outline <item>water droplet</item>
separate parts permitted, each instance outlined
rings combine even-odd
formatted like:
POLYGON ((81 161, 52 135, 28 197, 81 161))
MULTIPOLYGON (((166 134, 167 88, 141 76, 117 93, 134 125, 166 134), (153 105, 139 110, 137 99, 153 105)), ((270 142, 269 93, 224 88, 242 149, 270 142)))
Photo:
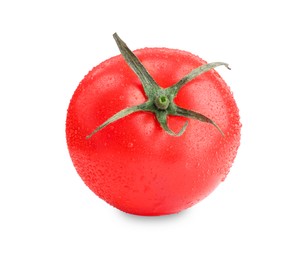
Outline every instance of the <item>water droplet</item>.
POLYGON ((227 174, 226 174, 222 177, 221 182, 224 182, 227 176, 227 174))

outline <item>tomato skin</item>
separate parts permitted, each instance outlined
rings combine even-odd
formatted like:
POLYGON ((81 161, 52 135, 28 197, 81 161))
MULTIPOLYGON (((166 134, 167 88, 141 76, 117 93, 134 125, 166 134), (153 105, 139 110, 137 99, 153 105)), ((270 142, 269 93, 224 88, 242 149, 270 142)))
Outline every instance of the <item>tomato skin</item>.
MULTIPOLYGON (((125 108, 140 104, 147 100, 139 79, 126 63, 121 55, 105 61, 91 70, 80 83, 72 98, 67 112, 66 129, 66 139, 71 158, 78 173, 88 187, 98 196, 113 206, 127 213, 152 216, 170 214, 179 212, 195 204, 210 194, 227 175, 234 160, 240 143, 240 131, 241 127, 238 109, 230 89, 216 71, 212 70, 197 77, 181 89, 175 99, 175 103, 184 108, 200 112, 215 121, 225 134, 224 138, 213 125, 194 120, 176 116, 169 116, 169 126, 177 132, 188 119, 189 124, 183 135, 179 137, 171 136, 164 132, 155 118, 154 114, 147 112, 137 112, 119 120, 107 126, 89 139, 85 137, 99 125, 116 113, 125 108)), ((198 57, 187 52, 172 49, 160 48, 145 48, 134 52, 158 84, 164 88, 171 86, 191 71, 206 62, 198 57)))

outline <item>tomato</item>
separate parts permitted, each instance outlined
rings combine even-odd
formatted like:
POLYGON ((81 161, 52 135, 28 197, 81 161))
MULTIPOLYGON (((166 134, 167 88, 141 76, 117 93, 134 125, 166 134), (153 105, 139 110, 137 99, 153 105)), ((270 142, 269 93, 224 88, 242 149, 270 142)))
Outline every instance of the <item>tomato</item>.
POLYGON ((66 126, 66 139, 71 159, 79 175, 87 186, 98 196, 114 207, 131 214, 152 216, 176 213, 190 207, 206 197, 224 180, 229 172, 236 155, 240 142, 240 122, 239 111, 230 88, 213 68, 220 65, 228 66, 223 63, 208 63, 189 52, 165 48, 145 48, 131 52, 122 40, 115 34, 114 36, 122 54, 106 60, 91 70, 80 83, 72 96, 67 113, 66 126))

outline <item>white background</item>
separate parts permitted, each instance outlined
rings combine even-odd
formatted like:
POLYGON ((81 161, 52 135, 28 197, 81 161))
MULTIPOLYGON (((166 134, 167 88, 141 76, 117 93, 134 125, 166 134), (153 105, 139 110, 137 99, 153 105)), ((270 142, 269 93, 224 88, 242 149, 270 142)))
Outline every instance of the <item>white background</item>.
POLYGON ((301 30, 302 19, 300 1, 289 0, 285 1, 190 1, 113 1, 13 1, 1 1, 0 8, 0 153, 0 259, 158 259, 288 259, 295 260, 302 259, 302 197, 301 178, 302 174, 301 73, 302 49, 301 30), (65 141, 65 117, 69 101, 79 82, 90 69, 104 60, 119 53, 112 36, 116 31, 133 50, 144 47, 168 47, 186 50, 198 55, 208 61, 224 61, 231 64, 232 70, 217 69, 231 87, 240 110, 242 125, 242 143, 237 157, 228 177, 208 198, 181 214, 153 218, 132 216, 120 212, 99 199, 86 187, 78 176, 70 160, 65 141))

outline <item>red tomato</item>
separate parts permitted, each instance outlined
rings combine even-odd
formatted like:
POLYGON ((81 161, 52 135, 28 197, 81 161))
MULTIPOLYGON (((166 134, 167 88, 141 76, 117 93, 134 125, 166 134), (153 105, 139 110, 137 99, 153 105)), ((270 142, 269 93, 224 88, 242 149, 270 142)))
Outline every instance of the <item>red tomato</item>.
MULTIPOLYGON (((193 119, 172 115, 168 115, 168 128, 177 133, 188 120, 188 126, 180 136, 172 136, 162 128, 154 113, 147 111, 138 111, 113 122, 91 136, 86 138, 95 128, 123 109, 139 105, 147 101, 148 97, 138 77, 125 61, 123 57, 119 55, 104 61, 89 72, 78 86, 70 102, 67 114, 66 127, 66 139, 72 161, 78 173, 87 186, 98 196, 113 206, 125 212, 140 215, 165 215, 179 212, 195 204, 210 194, 227 175, 236 155, 240 140, 240 129, 239 112, 230 89, 216 71, 210 70, 196 77, 180 89, 174 100, 177 106, 201 113, 214 121, 224 134, 223 135, 211 124, 193 119)), ((206 64, 204 60, 188 52, 164 48, 147 48, 133 51, 158 85, 165 89, 176 83, 194 69, 206 64)))

